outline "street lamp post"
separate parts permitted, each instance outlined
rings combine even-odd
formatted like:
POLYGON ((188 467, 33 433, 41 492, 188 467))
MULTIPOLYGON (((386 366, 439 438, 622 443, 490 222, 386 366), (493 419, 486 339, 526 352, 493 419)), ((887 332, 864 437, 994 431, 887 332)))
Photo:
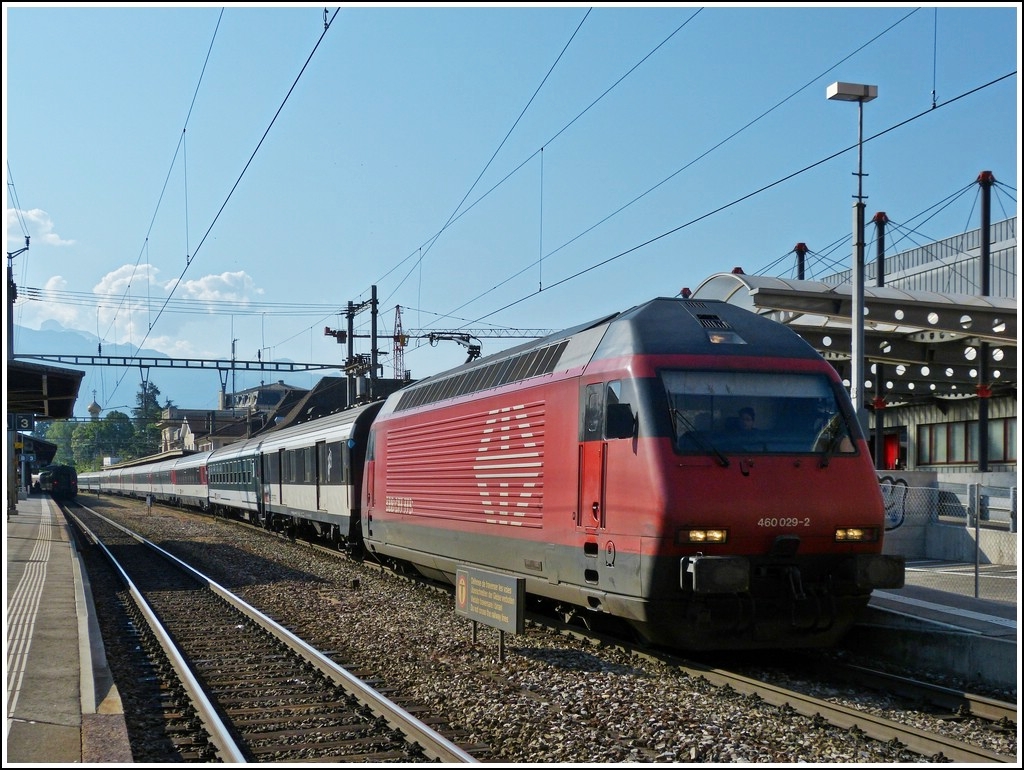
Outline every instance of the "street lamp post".
POLYGON ((853 220, 854 257, 851 272, 852 294, 851 330, 851 399, 859 422, 866 433, 867 423, 865 391, 864 349, 864 247, 865 206, 863 192, 863 104, 877 98, 877 86, 842 82, 836 82, 827 87, 827 96, 829 100, 858 102, 858 145, 857 193, 854 205, 853 220))

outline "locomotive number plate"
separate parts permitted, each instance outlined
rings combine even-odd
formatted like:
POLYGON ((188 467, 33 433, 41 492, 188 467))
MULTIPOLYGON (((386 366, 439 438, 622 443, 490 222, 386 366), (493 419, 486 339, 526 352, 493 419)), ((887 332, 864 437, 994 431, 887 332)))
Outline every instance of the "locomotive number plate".
POLYGON ((756 522, 758 527, 770 528, 789 527, 811 527, 811 517, 763 517, 756 522))

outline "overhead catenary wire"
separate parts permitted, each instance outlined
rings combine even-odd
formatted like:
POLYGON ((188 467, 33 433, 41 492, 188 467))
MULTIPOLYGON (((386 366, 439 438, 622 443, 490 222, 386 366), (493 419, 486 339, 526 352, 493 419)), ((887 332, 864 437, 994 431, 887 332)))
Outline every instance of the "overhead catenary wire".
MULTIPOLYGON (((835 158, 857 148, 857 143, 845 148, 761 187, 749 193, 697 216, 690 220, 619 252, 559 280, 548 286, 547 290, 566 283, 594 270, 611 263, 642 248, 678 232, 768 190, 835 158)), ((964 93, 936 107, 912 116, 863 140, 864 144, 876 139, 951 104, 994 85, 1016 74, 1011 72, 964 93)), ((539 292, 531 292, 511 302, 474 320, 473 323, 481 321, 535 296, 539 292)))
MULTIPOLYGON (((463 309, 468 305, 482 298, 502 285, 538 264, 543 259, 548 258, 574 241, 586 233, 589 232, 598 226, 636 202, 673 177, 691 166, 709 153, 717 149, 734 137, 754 124, 779 107, 798 93, 812 85, 825 74, 826 74, 860 51, 910 17, 918 9, 911 9, 908 13, 866 42, 849 53, 823 72, 780 101, 753 120, 749 122, 725 139, 716 144, 693 160, 671 174, 660 182, 634 198, 629 202, 604 218, 581 233, 560 246, 550 251, 546 254, 542 253, 533 265, 529 265, 513 275, 496 284, 479 295, 459 306, 451 310, 449 314, 442 314, 440 318, 446 317, 446 315, 453 314, 463 309)), ((503 180, 493 187, 469 206, 462 208, 470 193, 478 184, 483 175, 484 171, 481 171, 476 180, 470 188, 470 192, 467 192, 459 206, 446 223, 445 226, 428 241, 428 247, 434 243, 441 232, 463 216, 468 212, 487 195, 499 186, 511 176, 511 174, 503 178, 503 180)), ((588 110, 609 92, 613 88, 619 83, 641 63, 650 57, 655 51, 651 51, 639 62, 630 69, 627 73, 620 78, 596 100, 559 130, 545 145, 546 145, 562 134, 565 130, 575 122, 588 110)), ((550 289, 567 280, 571 279, 602 265, 612 260, 606 260, 591 266, 588 269, 575 274, 567 279, 564 279, 555 284, 550 284, 546 287, 541 286, 541 291, 545 288, 550 289)), ((657 46, 659 47, 664 44, 690 21, 696 14, 696 13, 691 16, 670 35, 657 46)), ((647 241, 634 248, 623 253, 629 253, 658 239, 679 229, 679 227, 663 235, 647 241)), ((424 258, 423 247, 421 246, 415 254, 419 254, 416 264, 421 264, 424 258)), ((393 268, 384 275, 381 280, 394 272, 394 270, 413 255, 412 254, 393 268)), ((492 156, 484 170, 490 166, 497 154, 497 149, 492 156)), ((469 321, 466 323, 472 323, 494 314, 492 313, 480 318, 469 321)), ((529 159, 516 167, 516 170, 521 169, 529 159)), ((754 192, 759 192, 769 188, 770 185, 754 192)), ((715 213, 722 210, 721 208, 709 213, 715 213)), ((511 129, 506 135, 506 140, 511 133, 511 129)), ((686 225, 688 225, 700 220, 693 220, 686 225)), ((621 254, 610 259, 615 259, 623 255, 621 254)), ((338 312, 334 310, 330 315, 334 315, 338 312)), ((330 316, 325 315, 320 318, 325 319, 330 316)), ((736 202, 746 199, 744 198, 739 198, 736 202)), ((303 330, 300 334, 305 334, 307 330, 303 330)), ((814 167, 809 165, 808 169, 814 167)), ((405 278, 401 279, 404 283, 405 278)), ((505 143, 503 139, 502 145, 505 143)), ((531 155, 531 158, 535 156, 531 155)))
MULTIPOLYGON (((209 236, 227 205, 270 132, 273 126, 327 33, 331 25, 326 23, 324 29, 304 63, 289 89, 256 145, 238 176, 196 247, 183 270, 174 283, 168 294, 167 301, 169 301, 180 284, 185 274, 209 236)), ((332 24, 340 9, 336 9, 331 19, 332 24)), ((154 322, 158 320, 162 312, 162 308, 154 322)))
MULTIPOLYGON (((221 9, 209 44, 204 62, 200 72, 179 138, 170 163, 139 254, 137 258, 123 298, 127 298, 132 283, 140 267, 143 255, 148 254, 149 241, 165 196, 179 154, 183 153, 187 129, 204 76, 225 9, 221 9)), ((187 212, 186 214, 186 242, 187 240, 187 212)), ((108 334, 113 323, 107 329, 108 334)), ((154 321, 150 321, 150 329, 154 321)), ((189 257, 186 253, 186 263, 189 257)))
MULTIPOLYGON (((24 216, 13 180, 13 174, 9 160, 6 162, 8 179, 7 190, 12 202, 11 208, 14 212, 21 230, 26 246, 23 250, 25 254, 29 253, 30 236, 28 226, 24 216)), ((28 258, 26 257, 22 262, 22 268, 20 285, 24 284, 24 277, 27 273, 28 258)), ((14 255, 8 252, 8 258, 11 259, 14 255)))
POLYGON ((417 251, 419 255, 417 261, 395 288, 396 292, 416 267, 420 265, 434 243, 453 221, 463 205, 482 178, 525 114, 562 58, 588 17, 591 9, 588 9, 572 34, 559 53, 519 114, 487 162, 439 231, 428 241, 426 252, 421 248, 417 251))
MULTIPOLYGON (((136 347, 140 349, 153 331, 154 327, 163 314, 174 294, 220 217, 263 144, 288 100, 330 28, 341 8, 336 8, 329 22, 325 19, 324 28, 281 102, 248 159, 193 252, 186 255, 186 263, 181 273, 172 285, 164 302, 150 323, 146 334, 136 347)), ((195 103, 195 94, 187 115, 191 117, 191 110, 195 103)), ((178 143, 180 148, 184 140, 185 128, 178 143)), ((119 379, 114 388, 115 392, 122 379, 119 379)), ((200 85, 197 82, 196 94, 200 85)), ((217 23, 219 28, 220 16, 217 23)), ((207 62, 210 57, 207 53, 207 62)), ((164 195, 161 191, 161 200, 164 195)), ((205 72, 205 62, 203 70, 205 72)))
MULTIPOLYGON (((451 312, 458 312, 535 267, 544 259, 548 259, 626 210, 746 131, 802 92, 809 88, 842 64, 910 18, 919 9, 912 9, 886 28, 835 62, 823 71, 724 138, 705 150, 676 170, 563 243, 540 257, 536 262, 528 265, 455 308, 451 312)), ((702 9, 698 9, 653 49, 586 107, 541 146, 547 147, 579 119, 693 20, 702 9)), ((537 150, 465 210, 471 209, 523 167, 541 150, 537 150)))
MULTIPOLYGON (((702 9, 698 9, 682 23, 622 75, 569 121, 560 128, 536 150, 518 164, 481 195, 470 205, 458 212, 457 216, 451 217, 441 230, 431 236, 428 242, 432 245, 443 231, 462 218, 509 180, 517 173, 527 166, 529 162, 542 153, 544 148, 550 145, 624 81, 655 53, 665 45, 697 16, 702 9)), ((493 287, 483 294, 488 293, 499 287, 509 280, 538 265, 543 258, 542 254, 538 261, 524 268, 519 272, 493 287)), ((378 282, 384 278, 413 256, 414 251, 382 277, 378 282)), ((450 311, 454 313, 466 306, 467 303, 450 311)), ((564 244, 548 254, 553 254, 568 244, 564 244)), ((602 222, 614 216, 614 213, 605 218, 602 222)), ((479 176, 474 186, 480 181, 479 176)))

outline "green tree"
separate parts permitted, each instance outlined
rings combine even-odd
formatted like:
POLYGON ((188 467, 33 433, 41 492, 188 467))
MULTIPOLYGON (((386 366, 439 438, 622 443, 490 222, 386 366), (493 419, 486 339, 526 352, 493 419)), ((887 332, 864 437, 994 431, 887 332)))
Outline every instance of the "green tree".
POLYGON ((163 408, 159 405, 160 389, 151 382, 143 382, 136 396, 136 407, 132 410, 134 431, 128 456, 132 459, 151 455, 157 453, 160 448, 160 429, 159 425, 162 415, 162 409, 172 407, 171 401, 167 400, 163 408))
POLYGON ((137 425, 143 423, 155 423, 160 420, 162 408, 159 403, 160 390, 153 382, 143 381, 136 396, 136 407, 131 411, 137 425))
POLYGON ((111 411, 101 420, 78 421, 66 420, 43 421, 37 424, 40 429, 35 435, 57 446, 54 463, 73 465, 80 472, 101 468, 104 458, 111 457, 116 462, 144 457, 158 452, 160 447, 160 423, 162 410, 174 406, 169 399, 162 408, 158 399, 160 392, 154 383, 143 382, 136 396, 136 404, 131 417, 120 411, 111 411))
POLYGON ((77 424, 71 436, 70 453, 73 459, 73 463, 78 471, 94 470, 99 467, 102 461, 102 443, 100 438, 102 423, 97 421, 77 424))
POLYGON ((95 470, 102 466, 104 459, 109 457, 114 463, 128 458, 135 442, 135 430, 128 415, 119 411, 111 411, 101 420, 78 424, 72 439, 72 448, 77 468, 95 470))
POLYGON ((41 437, 45 436, 44 440, 57 446, 57 450, 53 462, 57 464, 63 464, 74 465, 75 460, 72 449, 72 439, 77 425, 71 420, 54 420, 48 422, 45 432, 41 432, 41 437))

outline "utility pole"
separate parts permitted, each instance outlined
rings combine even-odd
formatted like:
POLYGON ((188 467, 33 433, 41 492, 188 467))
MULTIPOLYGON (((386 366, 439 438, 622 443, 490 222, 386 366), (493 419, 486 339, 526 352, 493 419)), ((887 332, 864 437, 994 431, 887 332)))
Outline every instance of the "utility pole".
POLYGON ((357 305, 349 300, 345 314, 347 321, 347 330, 337 330, 325 327, 324 332, 325 336, 334 336, 339 344, 347 342, 348 349, 344 367, 347 379, 347 398, 349 407, 357 402, 357 377, 369 373, 369 383, 368 392, 364 395, 371 400, 376 397, 378 389, 376 382, 378 348, 377 343, 377 288, 374 284, 371 293, 371 299, 357 305), (361 336, 354 333, 354 317, 367 308, 371 309, 371 353, 367 355, 356 355, 354 351, 354 337, 361 336))
MULTIPOLYGON (((7 457, 12 458, 11 462, 7 463, 7 481, 6 485, 7 493, 7 515, 17 514, 18 490, 16 467, 13 461, 15 456, 16 422, 9 417, 7 423, 7 457)), ((14 317, 13 310, 17 296, 17 289, 13 276, 13 259, 29 249, 29 236, 25 235, 25 247, 15 252, 7 252, 8 265, 7 356, 8 363, 14 359, 14 317)))
POLYGON ((854 249, 851 273, 852 295, 851 330, 851 398, 857 418, 863 431, 867 434, 867 416, 865 400, 864 311, 864 244, 865 207, 863 189, 863 104, 877 98, 877 85, 836 82, 827 87, 826 94, 829 100, 850 101, 858 103, 858 143, 857 192, 853 209, 853 245, 854 249))
POLYGON ((236 356, 236 344, 239 340, 237 339, 232 339, 231 348, 231 360, 232 390, 232 406, 231 404, 232 414, 234 414, 235 400, 235 395, 237 391, 235 366, 236 356))
MULTIPOLYGON (((976 391, 978 398, 978 471, 984 473, 989 471, 989 402, 992 392, 992 385, 990 379, 990 354, 989 343, 981 340, 978 349, 978 381, 976 391)), ((996 182, 993 172, 985 170, 979 174, 977 181, 982 191, 982 202, 980 214, 981 239, 979 261, 981 296, 986 297, 990 295, 991 267, 991 188, 996 182)))

